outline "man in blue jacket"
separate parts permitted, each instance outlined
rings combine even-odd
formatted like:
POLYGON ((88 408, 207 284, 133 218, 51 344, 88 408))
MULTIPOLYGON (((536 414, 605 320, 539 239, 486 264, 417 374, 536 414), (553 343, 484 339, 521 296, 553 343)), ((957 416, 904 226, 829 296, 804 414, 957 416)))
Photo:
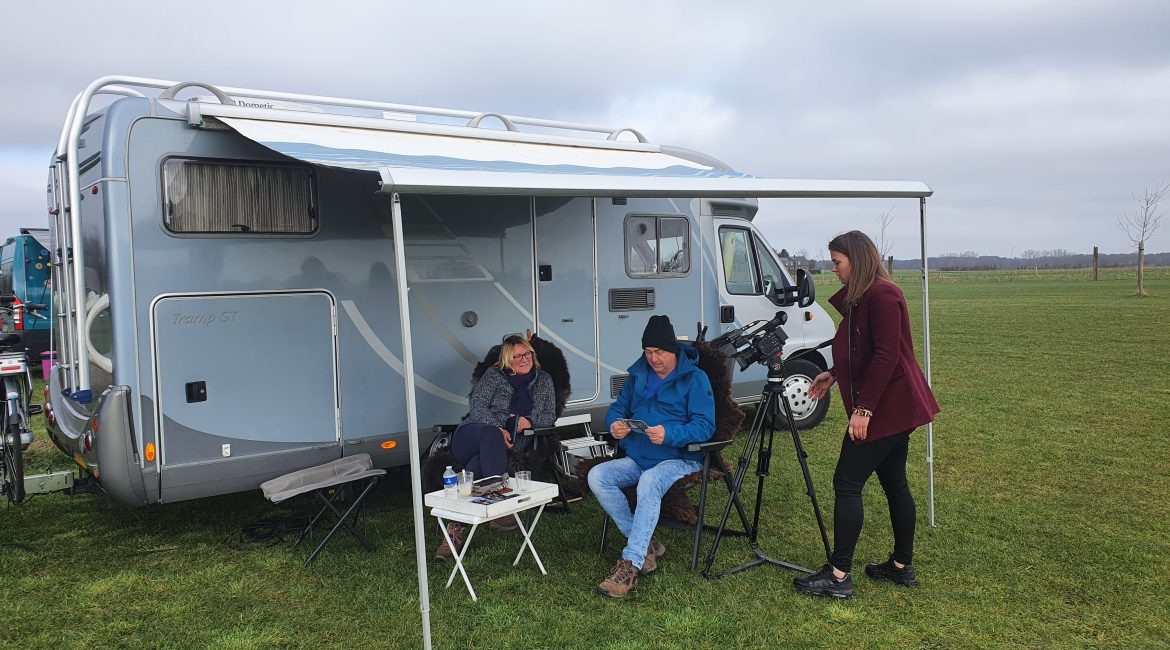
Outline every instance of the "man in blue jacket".
POLYGON ((688 444, 709 441, 715 431, 714 401, 709 380, 697 364, 698 354, 694 347, 678 344, 674 330, 667 316, 654 314, 649 320, 642 338, 643 356, 629 368, 629 377, 606 415, 607 426, 626 456, 596 465, 588 474, 588 483, 599 502, 628 541, 611 573, 598 587, 600 594, 620 599, 636 586, 638 576, 655 571, 657 558, 666 553, 663 543, 651 537, 658 521, 662 496, 679 478, 701 470, 701 453, 686 451, 688 444), (637 507, 631 514, 630 504, 621 489, 637 485, 637 507), (645 428, 631 428, 626 419, 644 422, 645 428))

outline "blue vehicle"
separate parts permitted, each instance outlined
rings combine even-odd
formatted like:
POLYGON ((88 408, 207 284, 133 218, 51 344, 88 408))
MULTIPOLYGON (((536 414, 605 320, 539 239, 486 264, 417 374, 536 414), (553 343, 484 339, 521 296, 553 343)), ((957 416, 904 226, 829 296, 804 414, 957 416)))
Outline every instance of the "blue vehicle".
POLYGON ((21 228, 19 234, 8 238, 0 248, 0 295, 15 297, 10 312, 5 312, 0 319, 0 332, 18 334, 21 340, 21 347, 27 348, 32 359, 38 359, 41 353, 50 349, 51 321, 48 307, 51 303, 49 236, 49 229, 21 228))

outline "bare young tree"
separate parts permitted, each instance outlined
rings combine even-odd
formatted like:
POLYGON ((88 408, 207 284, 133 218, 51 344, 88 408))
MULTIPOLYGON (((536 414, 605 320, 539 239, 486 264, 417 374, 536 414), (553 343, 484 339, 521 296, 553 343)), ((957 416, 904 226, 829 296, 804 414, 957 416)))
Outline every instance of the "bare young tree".
POLYGON ((1156 232, 1163 216, 1159 211, 1160 203, 1170 191, 1170 184, 1163 184, 1152 188, 1146 187, 1142 194, 1132 194, 1132 200, 1135 207, 1133 212, 1124 211, 1117 218, 1118 226, 1137 247, 1138 253, 1137 296, 1147 296, 1144 286, 1144 261, 1146 241, 1156 232))
POLYGON ((887 230, 893 221, 892 214, 895 206, 890 206, 887 210, 880 214, 876 219, 879 229, 879 236, 877 244, 883 263, 886 261, 891 253, 894 242, 887 238, 887 230))

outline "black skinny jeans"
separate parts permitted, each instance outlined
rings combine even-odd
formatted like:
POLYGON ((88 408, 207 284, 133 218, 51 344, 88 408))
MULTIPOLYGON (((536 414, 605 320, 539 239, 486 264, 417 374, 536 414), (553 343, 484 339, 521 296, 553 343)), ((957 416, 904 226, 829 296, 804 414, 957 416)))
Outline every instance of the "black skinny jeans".
POLYGON ((851 572, 855 548, 862 528, 864 515, 862 493, 865 483, 875 470, 887 498, 894 537, 893 559, 902 564, 912 563, 916 513, 915 504, 907 483, 906 472, 908 446, 911 430, 871 443, 855 444, 845 435, 834 477, 835 500, 834 517, 834 548, 831 558, 832 566, 844 572, 851 572))

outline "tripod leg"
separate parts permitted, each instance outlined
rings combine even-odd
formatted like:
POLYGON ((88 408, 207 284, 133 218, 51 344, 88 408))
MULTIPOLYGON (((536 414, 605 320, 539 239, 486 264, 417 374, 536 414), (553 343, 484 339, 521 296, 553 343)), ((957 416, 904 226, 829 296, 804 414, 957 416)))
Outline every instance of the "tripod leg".
POLYGON ((831 563, 832 552, 823 518, 807 461, 807 454, 803 447, 788 400, 786 395, 782 395, 782 401, 797 456, 802 472, 806 487, 806 492, 810 498, 824 547, 827 563, 831 563))
POLYGON ((772 396, 766 391, 763 396, 737 464, 734 478, 724 473, 724 481, 729 491, 729 500, 721 516, 712 544, 704 561, 703 577, 712 578, 710 570, 722 539, 732 508, 736 509, 744 530, 751 538, 754 547, 755 532, 739 499, 739 495, 745 478, 750 457, 761 433, 763 424, 763 416, 772 396))

